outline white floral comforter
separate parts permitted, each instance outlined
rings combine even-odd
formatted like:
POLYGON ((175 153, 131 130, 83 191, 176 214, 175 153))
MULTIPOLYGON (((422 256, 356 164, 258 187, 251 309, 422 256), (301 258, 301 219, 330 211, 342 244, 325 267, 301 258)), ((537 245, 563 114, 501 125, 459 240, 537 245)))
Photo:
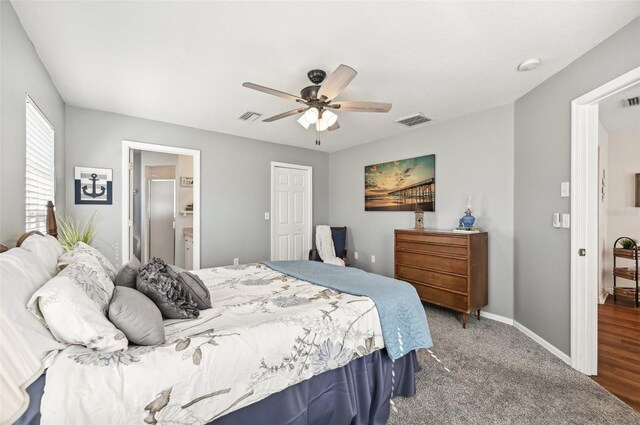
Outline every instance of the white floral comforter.
POLYGON ((165 320, 167 341, 163 346, 145 347, 130 346, 128 350, 114 353, 102 353, 74 345, 61 352, 48 370, 45 391, 41 406, 42 424, 203 424, 248 405, 322 372, 343 366, 353 359, 384 347, 377 310, 372 299, 341 293, 286 276, 261 264, 204 269, 196 272, 210 289, 213 308, 202 311, 199 320, 165 320))

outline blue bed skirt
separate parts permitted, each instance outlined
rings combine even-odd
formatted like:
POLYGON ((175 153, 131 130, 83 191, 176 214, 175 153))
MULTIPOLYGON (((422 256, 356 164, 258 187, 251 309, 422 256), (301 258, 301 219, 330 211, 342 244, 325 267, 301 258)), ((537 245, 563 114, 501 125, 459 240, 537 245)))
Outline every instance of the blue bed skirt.
POLYGON ((247 424, 276 425, 385 425, 389 416, 392 381, 392 367, 395 372, 394 396, 412 397, 415 393, 415 373, 420 370, 415 351, 410 352, 393 363, 384 349, 352 361, 343 367, 323 373, 270 396, 260 401, 213 421, 208 425, 243 425, 247 424))
MULTIPOLYGON (((412 397, 415 393, 415 373, 421 370, 414 350, 392 363, 384 349, 352 361, 343 367, 320 374, 241 409, 230 413, 207 425, 328 425, 386 425, 390 410, 390 399, 392 387, 392 369, 395 373, 394 396, 412 397)), ((28 409, 16 423, 22 425, 35 425, 40 423, 40 402, 44 392, 45 374, 27 388, 30 397, 30 403, 28 409)))

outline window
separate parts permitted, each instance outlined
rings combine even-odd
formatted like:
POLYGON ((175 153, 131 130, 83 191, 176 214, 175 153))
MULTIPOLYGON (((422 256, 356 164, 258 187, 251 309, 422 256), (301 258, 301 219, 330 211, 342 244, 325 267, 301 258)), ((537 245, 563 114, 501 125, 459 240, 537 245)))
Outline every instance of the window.
POLYGON ((55 192, 54 145, 54 128, 30 97, 26 98, 26 193, 26 216, 25 231, 37 230, 46 233, 46 202, 54 200, 55 192))

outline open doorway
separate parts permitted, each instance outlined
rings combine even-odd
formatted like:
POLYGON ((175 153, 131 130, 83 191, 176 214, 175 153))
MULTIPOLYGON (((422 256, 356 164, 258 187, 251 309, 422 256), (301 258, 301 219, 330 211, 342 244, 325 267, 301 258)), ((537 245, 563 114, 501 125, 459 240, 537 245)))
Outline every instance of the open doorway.
POLYGON ((600 260, 599 264, 598 307, 598 368, 595 380, 635 409, 640 411, 640 395, 637 390, 640 379, 640 351, 640 309, 637 303, 638 256, 637 243, 640 239, 640 205, 636 199, 636 176, 640 176, 640 84, 636 84, 602 101, 599 105, 598 139, 599 155, 599 207, 598 211, 600 260))
POLYGON ((161 257, 166 263, 190 270, 200 268, 200 219, 199 196, 200 192, 199 151, 137 142, 123 141, 123 243, 123 258, 128 259, 135 257, 144 263, 155 257, 161 257))
POLYGON ((599 211, 601 199, 601 182, 599 172, 598 155, 599 106, 605 101, 632 87, 640 86, 640 66, 574 100, 571 105, 572 126, 571 131, 571 212, 572 216, 571 233, 571 363, 574 368, 588 375, 596 375, 598 371, 598 319, 600 268, 603 258, 602 242, 599 235, 599 211))

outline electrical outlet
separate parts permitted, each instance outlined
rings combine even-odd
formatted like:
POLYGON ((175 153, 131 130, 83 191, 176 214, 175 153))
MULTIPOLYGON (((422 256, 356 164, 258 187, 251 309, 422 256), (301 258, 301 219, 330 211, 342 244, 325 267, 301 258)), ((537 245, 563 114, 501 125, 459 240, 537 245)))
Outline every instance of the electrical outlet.
POLYGON ((566 229, 570 228, 570 214, 562 214, 562 228, 566 228, 566 229))
POLYGON ((269 220, 270 218, 270 214, 269 212, 265 212, 264 214, 264 218, 265 220, 269 220))
POLYGON ((358 251, 354 252, 354 259, 357 260, 358 260, 359 256, 358 257, 358 252, 356 252, 358 251))
POLYGON ((569 197, 570 195, 570 183, 568 182, 562 182, 561 185, 561 197, 569 197))
POLYGON ((375 255, 371 255, 371 263, 375 263, 376 261, 375 255))
POLYGON ((235 266, 239 265, 239 258, 234 258, 233 261, 233 265, 235 266))

